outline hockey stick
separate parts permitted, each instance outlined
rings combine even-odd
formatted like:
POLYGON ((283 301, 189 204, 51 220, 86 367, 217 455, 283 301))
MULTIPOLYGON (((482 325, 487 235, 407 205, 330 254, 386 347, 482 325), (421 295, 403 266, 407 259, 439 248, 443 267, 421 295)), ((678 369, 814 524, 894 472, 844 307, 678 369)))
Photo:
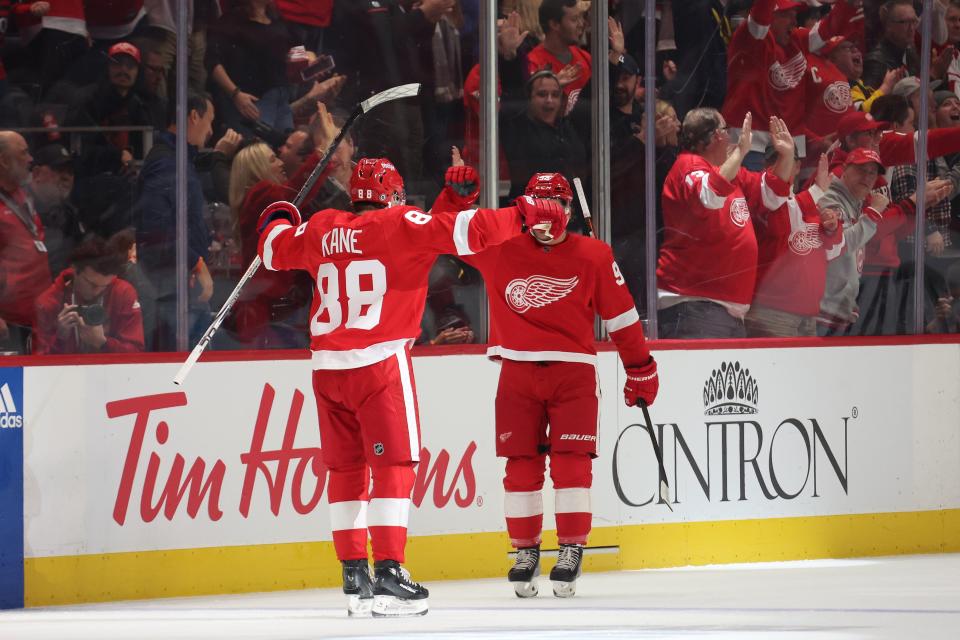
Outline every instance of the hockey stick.
POLYGON ((580 177, 577 177, 573 180, 575 189, 577 193, 585 223, 587 227, 589 236, 593 238, 596 238, 592 222, 592 218, 586 198, 580 177))
MULTIPOLYGON (((416 96, 420 89, 420 84, 412 83, 394 87, 376 94, 360 103, 353 111, 347 119, 338 135, 325 151, 323 156, 308 177, 293 201, 294 206, 300 207, 329 163, 334 153, 353 125, 361 116, 380 104, 394 100, 416 96)), ((253 276, 262 264, 258 255, 252 262, 216 315, 214 319, 180 368, 173 380, 175 384, 181 385, 238 299, 242 288, 253 276)))
MULTIPOLYGON (((659 478, 659 494, 661 499, 671 511, 673 511, 670 501, 670 490, 664 465, 662 451, 653 432, 654 426, 647 407, 647 403, 642 400, 638 400, 638 404, 641 408, 648 426, 652 444, 658 464, 659 478)), ((583 215, 590 237, 596 238, 592 223, 592 219, 580 177, 576 177, 573 181, 581 207, 583 215)))
POLYGON ((654 452, 657 459, 659 476, 659 495, 664 504, 672 511, 670 490, 664 465, 662 450, 654 434, 654 424, 650 416, 647 403, 643 400, 639 399, 636 404, 641 408, 646 421, 654 452))

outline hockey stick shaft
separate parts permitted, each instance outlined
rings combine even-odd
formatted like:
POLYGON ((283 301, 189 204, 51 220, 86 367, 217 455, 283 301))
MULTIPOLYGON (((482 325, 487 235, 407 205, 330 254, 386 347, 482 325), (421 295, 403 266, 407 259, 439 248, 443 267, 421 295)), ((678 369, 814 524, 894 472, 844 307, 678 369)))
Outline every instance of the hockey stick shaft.
MULTIPOLYGON (((336 138, 332 141, 317 164, 313 169, 294 199, 293 204, 298 208, 302 205, 331 160, 334 153, 360 116, 383 102, 416 95, 419 91, 419 84, 409 84, 400 86, 378 93, 357 106, 345 122, 336 138)), ((258 270, 263 262, 258 255, 252 262, 222 306, 211 323, 174 377, 174 383, 178 385, 182 384, 193 367, 207 347, 224 320, 238 299, 242 289, 258 270)))
POLYGON ((672 511, 672 507, 670 504, 670 494, 666 471, 664 466, 662 449, 654 433, 654 425, 649 412, 647 403, 642 399, 637 402, 643 412, 644 418, 648 426, 648 432, 650 436, 652 445, 658 465, 659 483, 659 494, 661 499, 668 507, 672 511))
POLYGON ((581 207, 582 212, 589 236, 594 238, 596 237, 592 221, 592 217, 586 198, 581 179, 577 177, 573 179, 574 185, 581 207))

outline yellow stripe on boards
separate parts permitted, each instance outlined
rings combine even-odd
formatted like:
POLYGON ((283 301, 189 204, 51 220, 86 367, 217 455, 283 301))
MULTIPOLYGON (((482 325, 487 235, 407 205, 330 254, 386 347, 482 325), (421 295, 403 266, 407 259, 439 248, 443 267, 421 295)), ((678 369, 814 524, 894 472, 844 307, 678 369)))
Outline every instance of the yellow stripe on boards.
MULTIPOLYGON (((619 552, 585 554, 584 570, 601 571, 694 565, 947 552, 960 552, 960 509, 953 510, 620 526, 595 529, 590 536, 590 547, 619 547, 619 552)), ((330 587, 340 586, 341 576, 331 541, 35 558, 25 559, 25 600, 28 607, 88 602, 330 587)), ((509 540, 503 532, 412 537, 408 543, 406 564, 417 581, 503 577, 509 568, 509 540)), ((555 532, 545 532, 544 549, 556 548, 555 532)), ((545 557, 542 570, 548 572, 554 560, 545 557)))

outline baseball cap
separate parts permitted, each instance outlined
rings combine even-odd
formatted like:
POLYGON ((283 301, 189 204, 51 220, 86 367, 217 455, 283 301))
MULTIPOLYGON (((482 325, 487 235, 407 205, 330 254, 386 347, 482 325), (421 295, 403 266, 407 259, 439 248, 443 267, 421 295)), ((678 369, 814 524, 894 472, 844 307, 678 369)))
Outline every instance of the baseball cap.
POLYGON ((793 0, 776 0, 775 11, 784 11, 792 9, 802 8, 807 6, 806 3, 793 0))
POLYGON ((914 76, 910 76, 904 78, 897 82, 892 91, 892 95, 899 95, 904 97, 908 97, 918 90, 920 89, 921 84, 920 79, 914 76))
POLYGON ((115 59, 121 55, 126 55, 131 57, 139 64, 141 61, 141 55, 139 49, 129 42, 120 42, 111 46, 108 51, 108 58, 115 59))
POLYGON ((934 99, 935 103, 938 108, 943 105, 943 103, 950 99, 960 99, 955 92, 947 90, 942 90, 934 92, 934 99))
POLYGON ((846 137, 855 133, 871 131, 885 127, 887 123, 875 120, 870 114, 858 111, 850 111, 839 120, 837 133, 840 140, 844 140, 846 137))
POLYGON ((825 43, 817 53, 817 55, 824 57, 828 56, 843 43, 850 40, 845 36, 839 35, 841 36, 835 36, 827 40, 825 43))
POLYGON ((32 154, 33 158, 33 164, 36 166, 48 166, 54 168, 64 167, 73 164, 73 158, 64 146, 59 144, 49 144, 42 147, 32 154))
POLYGON ((872 149, 862 148, 858 148, 848 153, 844 161, 844 166, 855 165, 861 165, 874 163, 878 165, 880 171, 884 170, 883 164, 878 153, 872 149))
POLYGON ((619 73, 626 73, 637 76, 640 76, 640 69, 636 60, 629 54, 622 54, 622 60, 618 67, 619 73))

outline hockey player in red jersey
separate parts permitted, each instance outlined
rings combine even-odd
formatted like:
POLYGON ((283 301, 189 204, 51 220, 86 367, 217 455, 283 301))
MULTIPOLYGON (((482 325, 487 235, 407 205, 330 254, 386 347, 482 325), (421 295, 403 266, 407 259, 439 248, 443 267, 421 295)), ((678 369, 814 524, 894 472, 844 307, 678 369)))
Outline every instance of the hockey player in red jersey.
MULTIPOLYGON (((558 561, 550 575, 556 597, 573 596, 592 519, 590 489, 592 482, 592 459, 597 456, 598 394, 594 340, 594 318, 599 313, 615 343, 626 371, 625 402, 631 406, 642 400, 650 405, 656 397, 658 386, 657 367, 646 346, 639 315, 609 246, 597 240, 564 232, 550 238, 536 230, 464 259, 481 271, 487 286, 491 318, 488 355, 502 359, 496 402, 496 453, 507 460, 504 480, 506 525, 513 546, 518 549, 515 565, 507 575, 519 597, 536 596, 543 514, 542 493, 547 455, 556 498, 556 525, 560 549, 558 561)), ((569 216, 572 193, 566 178, 556 173, 534 174, 526 188, 526 196, 552 198, 560 202, 569 216)))
POLYGON ((420 449, 420 436, 410 347, 420 330, 430 268, 438 254, 470 255, 520 234, 524 225, 561 234, 567 221, 563 211, 554 201, 520 198, 514 207, 497 210, 475 209, 431 214, 405 204, 404 182, 391 163, 384 159, 363 159, 355 166, 349 189, 357 213, 332 210, 318 211, 304 224, 296 207, 286 202, 273 203, 261 213, 259 253, 267 270, 307 270, 316 282, 310 324, 314 385, 324 460, 329 469, 328 493, 335 550, 342 564, 349 614, 387 616, 426 614, 428 591, 414 582, 400 565, 404 560, 409 505, 420 449), (368 533, 373 551, 374 576, 371 582, 366 551, 368 533))

